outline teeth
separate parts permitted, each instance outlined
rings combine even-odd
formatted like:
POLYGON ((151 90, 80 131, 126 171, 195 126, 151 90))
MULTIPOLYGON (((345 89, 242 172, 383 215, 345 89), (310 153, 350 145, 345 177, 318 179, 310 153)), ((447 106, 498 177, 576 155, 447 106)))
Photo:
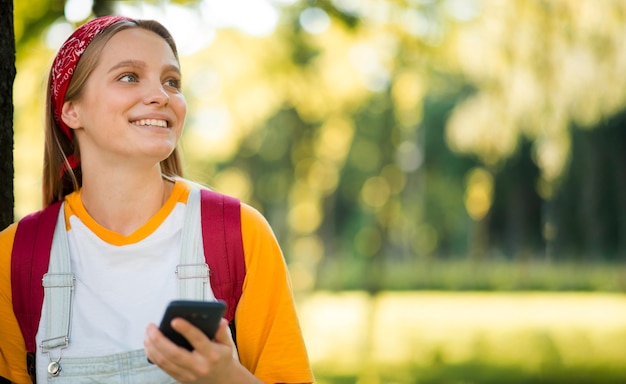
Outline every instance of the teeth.
POLYGON ((167 128, 167 121, 163 120, 151 119, 142 119, 134 122, 132 123, 137 125, 144 126, 156 126, 160 127, 167 128))

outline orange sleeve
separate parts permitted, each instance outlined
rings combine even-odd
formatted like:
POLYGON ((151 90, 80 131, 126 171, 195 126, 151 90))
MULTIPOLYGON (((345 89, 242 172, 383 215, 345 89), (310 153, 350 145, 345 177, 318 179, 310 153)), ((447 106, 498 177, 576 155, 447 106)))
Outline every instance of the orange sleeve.
POLYGON ((260 213, 250 206, 241 204, 243 249, 245 254, 246 272, 242 294, 235 316, 238 350, 241 363, 258 378, 266 383, 312 383, 314 380, 297 316, 287 267, 278 243, 268 223, 260 213))
POLYGON ((12 301, 11 278, 11 255, 17 224, 13 224, 0 233, 0 376, 14 383, 32 383, 27 373, 26 362, 26 347, 16 318, 13 311, 12 301))

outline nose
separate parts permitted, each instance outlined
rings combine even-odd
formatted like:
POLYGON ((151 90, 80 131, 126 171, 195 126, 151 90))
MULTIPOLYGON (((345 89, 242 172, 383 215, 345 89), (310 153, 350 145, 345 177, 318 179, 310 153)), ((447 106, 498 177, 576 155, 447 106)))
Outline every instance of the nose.
POLYGON ((144 100, 145 104, 154 104, 164 106, 168 104, 170 99, 169 95, 160 82, 157 82, 157 84, 151 84, 148 89, 144 100))

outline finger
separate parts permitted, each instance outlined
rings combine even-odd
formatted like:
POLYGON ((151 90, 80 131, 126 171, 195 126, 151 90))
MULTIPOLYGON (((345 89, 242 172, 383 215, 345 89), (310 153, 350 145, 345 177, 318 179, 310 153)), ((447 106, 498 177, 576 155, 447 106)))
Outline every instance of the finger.
POLYGON ((146 328, 146 336, 144 340, 144 350, 150 362, 154 364, 162 365, 168 361, 163 351, 168 348, 168 343, 171 343, 160 331, 155 324, 150 323, 146 328))
POLYGON ((144 350, 149 362, 154 364, 154 357, 159 355, 158 349, 154 346, 154 342, 152 339, 152 335, 157 328, 155 324, 151 323, 146 327, 146 336, 144 340, 144 350))
POLYGON ((188 321, 182 318, 174 318, 171 323, 172 328, 183 336, 192 345, 193 349, 203 348, 211 344, 210 340, 206 334, 201 330, 188 321))
POLYGON ((216 342, 230 346, 232 350, 232 357, 237 361, 239 361, 238 351, 232 335, 231 329, 230 329, 228 321, 224 318, 222 318, 218 329, 216 333, 215 340, 216 342))
POLYGON ((144 349, 149 360, 158 366, 169 375, 179 381, 183 381, 187 378, 189 370, 190 352, 174 343, 170 340, 159 330, 157 326, 153 324, 149 324, 146 329, 146 337, 144 341, 144 349))
POLYGON ((151 323, 146 327, 146 337, 144 341, 144 349, 146 349, 146 353, 153 361, 158 360, 156 356, 162 356, 167 357, 167 355, 176 354, 181 349, 162 333, 155 324, 151 323))
POLYGON ((234 346, 234 342, 228 325, 228 321, 224 318, 222 318, 219 326, 215 336, 215 341, 221 344, 225 344, 230 346, 234 346))

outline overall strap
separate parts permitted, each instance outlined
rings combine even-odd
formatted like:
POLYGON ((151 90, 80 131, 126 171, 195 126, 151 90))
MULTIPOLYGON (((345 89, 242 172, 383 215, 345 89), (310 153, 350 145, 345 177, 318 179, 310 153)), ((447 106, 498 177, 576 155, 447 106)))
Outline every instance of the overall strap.
POLYGON ((62 207, 57 221, 50 253, 50 259, 48 271, 43 278, 44 293, 46 304, 46 324, 45 333, 40 346, 42 353, 47 354, 50 362, 48 366, 48 373, 56 377, 61 371, 60 361, 64 349, 69 346, 72 305, 72 300, 75 284, 75 276, 71 270, 71 263, 65 218, 62 207))
POLYGON ((199 190, 192 188, 189 193, 185 210, 184 223, 182 230, 181 253, 179 259, 179 263, 176 268, 176 273, 178 280, 178 298, 184 300, 207 300, 206 293, 206 286, 209 281, 209 268, 206 262, 201 244, 201 224, 200 201, 200 194, 199 190))
POLYGON ((18 224, 14 240, 11 259, 11 278, 13 309, 22 333, 26 346, 27 351, 33 353, 37 350, 35 339, 41 315, 44 293, 41 285, 44 274, 47 272, 55 227, 62 203, 59 201, 42 210, 25 217, 18 224))
POLYGON ((224 317, 231 323, 234 319, 237 304, 242 293, 242 289, 246 271, 241 230, 241 222, 240 203, 238 199, 205 189, 201 189, 202 234, 204 253, 207 262, 209 266, 211 286, 216 297, 227 302, 227 310, 224 317))

